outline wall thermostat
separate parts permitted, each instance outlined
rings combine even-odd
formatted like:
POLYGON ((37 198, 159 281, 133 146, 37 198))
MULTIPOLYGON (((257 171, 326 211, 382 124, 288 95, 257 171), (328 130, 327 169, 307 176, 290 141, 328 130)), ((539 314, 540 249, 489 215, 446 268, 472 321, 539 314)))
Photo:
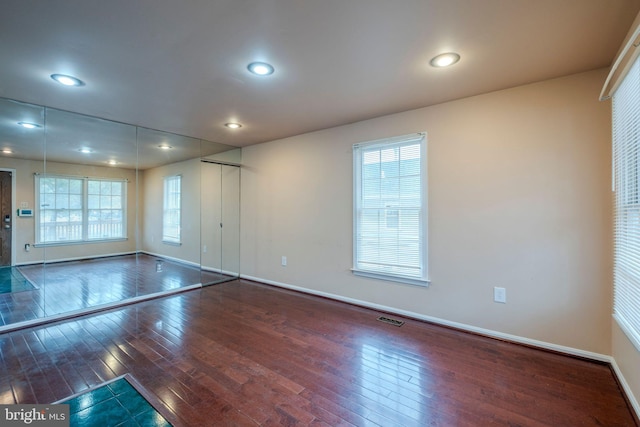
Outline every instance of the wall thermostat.
POLYGON ((33 210, 28 208, 20 208, 17 213, 19 217, 32 217, 33 215, 33 210))

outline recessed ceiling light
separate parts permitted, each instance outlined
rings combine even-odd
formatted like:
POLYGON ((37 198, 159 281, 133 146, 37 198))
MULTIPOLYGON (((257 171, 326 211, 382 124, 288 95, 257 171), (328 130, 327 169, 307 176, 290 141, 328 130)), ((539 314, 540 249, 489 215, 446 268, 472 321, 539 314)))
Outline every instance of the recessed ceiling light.
POLYGON ((74 87, 84 86, 85 84, 84 82, 77 78, 72 76, 60 74, 52 74, 50 77, 54 80, 66 86, 76 86, 74 87))
POLYGON ((444 53, 437 56, 431 59, 430 64, 431 66, 439 68, 446 67, 452 65, 456 63, 460 60, 460 55, 454 52, 447 52, 449 53, 444 53))
POLYGON ((169 150, 173 148, 172 146, 165 144, 162 144, 158 146, 160 149, 166 150, 169 150))
POLYGON ((252 62, 254 63, 250 63, 247 67, 250 72, 257 75, 263 76, 272 74, 274 71, 274 67, 271 65, 267 63, 259 62, 252 62))
POLYGON ((93 152, 93 150, 89 148, 85 147, 83 147, 78 150, 78 151, 82 152, 80 153, 88 154, 93 152))
POLYGON ((11 154, 14 152, 10 149, 3 149, 2 152, 4 154, 11 154))
POLYGON ((242 127, 243 126, 239 123, 232 122, 228 123, 225 123, 225 126, 231 129, 237 129, 242 127))
POLYGON ((18 122, 17 124, 25 128, 29 129, 40 128, 41 126, 41 125, 33 123, 27 122, 18 122))

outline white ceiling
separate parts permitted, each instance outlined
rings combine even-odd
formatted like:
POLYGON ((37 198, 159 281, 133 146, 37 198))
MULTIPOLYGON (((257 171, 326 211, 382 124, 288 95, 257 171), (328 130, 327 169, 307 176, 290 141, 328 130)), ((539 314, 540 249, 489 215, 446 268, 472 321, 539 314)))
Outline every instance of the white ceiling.
POLYGON ((640 0, 145 0, 86 0, 44 1, 2 0, 0 11, 0 96, 236 146, 244 146, 343 124, 610 65, 640 6, 640 0), (427 65, 432 56, 445 51, 457 51, 463 59, 450 69, 435 69, 427 65), (269 62, 277 69, 272 76, 260 77, 247 73, 246 64, 258 60, 269 62), (87 82, 82 88, 66 88, 49 79, 51 73, 71 74, 87 82), (244 127, 233 132, 222 125, 230 121, 240 121, 244 127))

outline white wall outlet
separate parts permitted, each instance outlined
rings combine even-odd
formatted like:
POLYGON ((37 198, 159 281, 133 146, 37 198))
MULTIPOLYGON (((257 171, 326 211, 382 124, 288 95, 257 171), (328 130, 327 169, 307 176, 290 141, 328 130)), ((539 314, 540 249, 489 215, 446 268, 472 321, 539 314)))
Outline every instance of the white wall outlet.
POLYGON ((502 287, 494 287, 494 302, 502 303, 506 303, 506 289, 502 287))
POLYGON ((207 245, 204 245, 203 248, 203 253, 207 253, 207 245))
POLYGON ((283 266, 287 266, 287 258, 286 256, 282 256, 281 261, 281 265, 283 266))

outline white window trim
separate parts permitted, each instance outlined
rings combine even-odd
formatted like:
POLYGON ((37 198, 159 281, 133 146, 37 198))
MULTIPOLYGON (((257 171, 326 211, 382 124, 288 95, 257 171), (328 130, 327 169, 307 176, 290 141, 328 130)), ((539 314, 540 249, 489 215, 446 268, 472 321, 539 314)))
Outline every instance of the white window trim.
POLYGON ((176 246, 182 246, 182 228, 183 212, 182 205, 183 201, 182 188, 182 177, 181 173, 176 175, 165 176, 163 179, 163 199, 162 204, 163 208, 162 215, 162 243, 167 245, 176 246), (167 210, 167 184, 168 180, 174 180, 178 178, 180 182, 179 189, 180 187, 180 205, 178 209, 180 213, 180 218, 178 226, 178 234, 177 238, 174 238, 165 234, 165 214, 167 210))
POLYGON ((381 139, 353 145, 353 254, 353 266, 351 270, 354 275, 370 278, 426 287, 431 283, 428 277, 428 191, 427 168, 427 136, 425 132, 381 139), (383 146, 408 142, 414 140, 420 140, 421 203, 420 233, 419 240, 420 244, 421 276, 408 276, 395 273, 390 274, 382 272, 366 270, 357 268, 358 258, 358 234, 359 230, 358 215, 362 181, 361 156, 356 155, 356 149, 371 147, 377 145, 383 146))
POLYGON ((34 226, 35 238, 34 247, 62 246, 101 243, 110 243, 128 240, 127 212, 128 208, 127 203, 128 198, 127 193, 129 180, 120 178, 96 177, 78 176, 61 174, 43 173, 34 173, 35 216, 34 226), (40 178, 55 178, 74 179, 83 180, 83 188, 82 192, 83 204, 83 232, 83 236, 81 240, 66 240, 42 242, 40 229, 41 221, 40 178), (122 199, 123 220, 122 221, 123 235, 112 238, 88 239, 86 230, 88 225, 87 220, 88 210, 88 193, 87 186, 88 181, 97 181, 120 182, 123 184, 122 199))

